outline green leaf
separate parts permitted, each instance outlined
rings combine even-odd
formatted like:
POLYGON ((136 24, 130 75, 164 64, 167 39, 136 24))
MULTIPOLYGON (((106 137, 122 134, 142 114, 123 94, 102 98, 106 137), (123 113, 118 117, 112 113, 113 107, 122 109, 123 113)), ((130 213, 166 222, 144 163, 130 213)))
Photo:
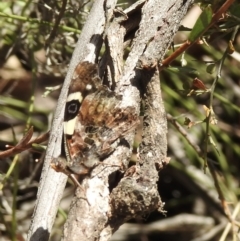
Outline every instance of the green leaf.
POLYGON ((200 37, 205 30, 206 28, 210 23, 212 19, 212 11, 210 7, 206 7, 199 17, 194 26, 190 34, 189 39, 190 42, 193 42, 200 37))
POLYGON ((214 63, 210 63, 212 64, 208 64, 206 68, 206 72, 210 74, 212 74, 216 72, 216 64, 214 63))
POLYGON ((182 67, 169 67, 166 69, 174 73, 179 73, 191 75, 194 75, 194 77, 199 76, 199 73, 197 69, 189 67, 185 67, 186 66, 182 67))

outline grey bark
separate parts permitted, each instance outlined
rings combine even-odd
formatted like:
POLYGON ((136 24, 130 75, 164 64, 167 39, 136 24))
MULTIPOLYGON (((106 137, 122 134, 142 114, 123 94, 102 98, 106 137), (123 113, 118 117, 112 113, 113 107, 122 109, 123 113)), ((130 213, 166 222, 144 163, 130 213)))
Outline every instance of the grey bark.
POLYGON ((126 168, 131 154, 130 148, 133 138, 133 132, 126 139, 129 145, 121 145, 105 161, 109 166, 100 165, 93 170, 91 177, 84 179, 82 183, 85 193, 79 188, 72 202, 67 220, 65 224, 62 240, 109 240, 113 233, 125 222, 131 218, 144 216, 155 210, 162 211, 163 205, 157 189, 158 172, 166 163, 166 156, 167 142, 166 138, 167 130, 166 118, 161 93, 157 63, 162 59, 170 44, 189 6, 194 1, 173 1, 149 0, 137 2, 131 9, 126 9, 123 13, 115 12, 114 17, 107 23, 105 32, 106 52, 99 66, 107 70, 107 79, 115 89, 115 91, 123 96, 122 106, 133 106, 140 110, 140 101, 144 99, 144 113, 143 138, 139 152, 140 160, 128 169, 126 168), (135 34, 129 54, 123 66, 124 39, 132 30, 135 34), (85 195, 90 205, 83 199, 85 195), (123 164, 123 170, 117 166, 123 164), (122 172, 122 176, 116 176, 122 172))
POLYGON ((76 66, 81 61, 86 60, 94 62, 96 58, 96 54, 98 53, 102 43, 102 38, 107 14, 111 14, 111 12, 115 6, 116 2, 115 0, 103 1, 105 0, 99 0, 94 2, 93 6, 80 36, 75 50, 73 54, 65 80, 62 89, 56 109, 50 135, 48 146, 46 153, 40 182, 37 197, 36 203, 31 224, 29 230, 27 240, 36 241, 45 241, 49 239, 51 231, 66 182, 67 178, 64 174, 55 172, 50 166, 50 164, 53 158, 57 158, 61 153, 62 128, 64 108, 71 77, 76 66), (105 11, 105 3, 108 7, 108 12, 105 11))
POLYGON ((63 174, 55 173, 49 166, 51 159, 57 157, 60 153, 64 105, 71 76, 77 63, 83 60, 95 61, 101 45, 102 37, 105 37, 106 51, 100 63, 100 72, 115 90, 123 96, 122 106, 132 106, 140 110, 141 104, 144 108, 143 139, 139 149, 139 161, 128 169, 128 165, 131 152, 130 148, 135 134, 131 132, 124 140, 125 144, 118 147, 111 156, 104 160, 104 164, 96 167, 88 178, 82 181, 83 190, 78 188, 72 202, 67 220, 64 227, 62 240, 89 240, 109 240, 113 233, 128 219, 145 215, 157 209, 161 211, 163 207, 157 188, 158 172, 165 164, 167 144, 166 136, 167 132, 166 118, 161 93, 157 63, 162 60, 186 12, 193 0, 185 1, 170 0, 165 2, 158 0, 139 1, 123 13, 113 10, 117 1, 108 1, 100 0, 95 2, 85 26, 80 37, 69 68, 56 110, 49 143, 32 224, 28 236, 28 240, 47 240, 49 236, 66 180, 63 174), (125 62, 123 60, 124 47, 131 42, 131 49, 125 62))

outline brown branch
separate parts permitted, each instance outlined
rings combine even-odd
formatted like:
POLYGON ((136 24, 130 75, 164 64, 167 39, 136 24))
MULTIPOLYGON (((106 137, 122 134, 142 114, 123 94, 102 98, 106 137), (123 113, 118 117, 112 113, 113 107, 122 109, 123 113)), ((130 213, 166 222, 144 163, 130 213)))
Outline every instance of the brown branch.
POLYGON ((30 138, 31 139, 33 133, 33 129, 32 126, 20 142, 15 146, 7 150, 0 153, 0 158, 5 158, 10 156, 15 155, 21 152, 26 150, 31 149, 33 144, 39 144, 44 142, 48 140, 49 136, 49 132, 45 133, 44 133, 38 137, 29 142, 30 138))
POLYGON ((222 18, 223 15, 233 3, 236 0, 227 0, 218 10, 213 16, 211 21, 209 24, 202 33, 200 37, 194 41, 192 42, 191 42, 187 40, 182 46, 175 51, 170 56, 163 60, 160 64, 160 68, 161 70, 166 67, 168 67, 170 63, 174 60, 185 51, 197 42, 199 38, 205 34, 203 33, 206 33, 208 29, 212 27, 215 23, 216 24, 219 19, 222 18))
MULTIPOLYGON (((100 0, 94 2, 85 25, 84 26, 71 60, 67 74, 64 82, 55 113, 50 135, 48 147, 46 153, 42 174, 37 196, 37 199, 32 222, 28 234, 27 240, 48 240, 56 215, 61 197, 66 184, 67 176, 61 173, 56 172, 49 166, 53 158, 57 158, 61 154, 62 132, 62 126, 64 109, 71 77, 76 66, 80 61, 87 60, 94 62, 101 46, 102 40, 102 35, 104 28, 105 14, 103 10, 103 5, 108 3, 111 1, 100 0)), ((110 11, 112 5, 108 5, 110 11)))
POLYGON ((183 127, 179 124, 178 123, 170 114, 167 114, 167 119, 170 123, 174 124, 173 125, 178 131, 186 140, 191 147, 192 145, 192 147, 196 152, 199 156, 199 157, 203 158, 202 150, 201 150, 199 146, 192 142, 193 141, 189 138, 187 133, 183 127))
MULTIPOLYGON (((166 158, 166 119, 161 97, 161 93, 158 76, 158 70, 154 68, 149 70, 139 69, 139 59, 148 59, 152 57, 153 61, 163 57, 180 23, 192 1, 179 1, 173 0, 165 2, 158 0, 150 0, 141 5, 142 18, 130 52, 122 68, 122 53, 112 51, 119 46, 109 46, 109 65, 115 61, 112 65, 110 75, 116 84, 116 93, 121 94, 123 99, 120 107, 130 106, 140 111, 140 96, 139 89, 146 102, 146 107, 143 134, 144 139, 140 150, 141 164, 137 163, 126 171, 131 153, 130 147, 135 133, 130 133, 119 145, 113 153, 103 161, 109 166, 99 165, 94 169, 89 177, 85 177, 81 184, 84 189, 77 188, 76 194, 72 202, 67 221, 64 226, 63 240, 98 240, 103 239, 108 241, 113 232, 124 222, 130 218, 137 217, 147 214, 157 209, 162 210, 162 203, 157 189, 158 172, 155 167, 156 163, 163 163, 166 158), (168 22, 163 21, 167 18, 168 22), (89 203, 86 202, 86 197, 89 203)), ((123 44, 125 31, 123 25, 115 22, 112 16, 116 1, 100 1, 95 2, 90 14, 91 24, 96 32, 89 30, 89 26, 84 26, 80 43, 82 47, 78 61, 83 59, 93 61, 93 54, 90 50, 95 46, 94 53, 98 53, 101 46, 102 28, 108 26, 111 31, 107 36, 110 44, 123 44), (103 14, 101 18, 96 18, 96 14, 103 14), (110 36, 119 38, 116 42, 110 36), (93 44, 96 39, 100 41, 93 44), (86 41, 85 36, 89 36, 86 41), (87 44, 91 41, 91 46, 87 44), (107 26, 106 19, 109 21, 107 26)), ((47 239, 52 226, 47 219, 43 218, 46 214, 54 215, 51 209, 53 204, 58 206, 58 201, 50 200, 51 206, 47 204, 49 200, 47 196, 42 201, 36 217, 42 225, 31 227, 32 240, 38 237, 42 228, 47 239)), ((50 143, 56 142, 56 136, 61 135, 60 122, 63 112, 63 108, 68 85, 64 84, 60 99, 62 103, 55 113, 58 121, 54 122, 50 138, 49 147, 56 147, 56 145, 51 146, 50 143)), ((49 185, 57 185, 52 180, 54 174, 49 170, 49 162, 52 157, 56 157, 56 152, 49 149, 46 155, 45 169, 49 172, 48 177, 40 187, 39 194, 50 192, 56 193, 55 189, 49 191, 49 185)), ((76 64, 71 65, 66 79, 69 80, 76 64)), ((77 59, 75 55, 71 63, 77 59)))
POLYGON ((137 105, 139 100, 139 96, 134 85, 139 87, 141 95, 144 100, 143 106, 145 106, 143 130, 142 142, 140 146, 140 162, 130 168, 117 186, 111 193, 112 209, 111 211, 112 221, 115 225, 115 227, 130 218, 136 217, 143 214, 147 214, 152 211, 157 209, 162 212, 162 202, 157 190, 158 172, 156 166, 161 168, 165 163, 166 159, 166 147, 167 143, 166 136, 167 130, 166 119, 161 94, 158 71, 154 66, 156 60, 163 57, 174 34, 171 29, 178 29, 173 27, 175 23, 180 22, 173 18, 168 18, 168 25, 163 21, 166 16, 176 16, 178 19, 185 15, 191 0, 183 6, 183 2, 169 1, 164 3, 161 1, 148 1, 142 8, 142 16, 136 36, 131 47, 131 51, 125 63, 123 74, 119 81, 119 88, 123 96, 128 96, 127 102, 132 102, 137 105), (141 68, 144 62, 146 68, 141 68), (151 19, 155 19, 154 23, 151 19))

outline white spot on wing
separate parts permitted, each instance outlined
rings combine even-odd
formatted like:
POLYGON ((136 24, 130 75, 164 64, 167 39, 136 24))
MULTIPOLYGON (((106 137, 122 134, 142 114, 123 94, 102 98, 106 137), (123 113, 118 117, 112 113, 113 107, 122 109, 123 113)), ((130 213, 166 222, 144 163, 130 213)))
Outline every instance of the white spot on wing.
POLYGON ((86 87, 87 90, 91 90, 92 89, 92 85, 91 84, 87 84, 86 87))
POLYGON ((68 121, 64 122, 64 134, 71 135, 73 135, 76 121, 77 117, 76 115, 76 117, 68 121))
POLYGON ((67 102, 74 100, 79 100, 80 104, 82 102, 83 98, 81 92, 73 92, 75 93, 70 93, 67 98, 67 102))

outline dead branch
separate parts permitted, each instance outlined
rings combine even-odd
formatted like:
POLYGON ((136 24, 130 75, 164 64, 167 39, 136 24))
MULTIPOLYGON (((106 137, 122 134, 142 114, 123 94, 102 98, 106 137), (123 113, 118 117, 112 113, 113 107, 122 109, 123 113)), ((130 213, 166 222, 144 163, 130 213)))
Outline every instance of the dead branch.
POLYGON ((108 1, 100 0, 94 2, 86 23, 80 36, 69 67, 68 71, 59 99, 55 113, 46 154, 41 179, 37 196, 37 199, 32 221, 28 234, 27 240, 48 240, 51 230, 58 208, 59 204, 67 178, 64 174, 55 172, 50 166, 50 163, 53 158, 57 158, 61 153, 62 130, 63 114, 69 85, 75 66, 81 61, 85 59, 93 62, 96 58, 96 55, 99 51, 102 41, 102 36, 105 24, 105 3, 108 7, 108 11, 111 12, 115 6, 114 1, 108 1))
POLYGON ((103 161, 107 165, 100 165, 93 170, 90 178, 85 178, 82 183, 85 189, 85 193, 78 188, 71 205, 67 221, 64 227, 63 240, 109 240, 113 232, 128 219, 145 215, 157 209, 162 210, 162 203, 157 189, 158 171, 165 164, 166 156, 166 117, 162 102, 157 63, 163 57, 189 6, 194 1, 170 1, 166 2, 149 0, 145 2, 139 1, 135 9, 125 10, 120 16, 115 14, 107 25, 105 34, 107 51, 100 65, 107 71, 105 78, 115 87, 115 91, 123 96, 122 106, 131 106, 140 110, 140 98, 144 99, 145 105, 143 135, 143 141, 140 148, 140 162, 126 170, 131 152, 130 147, 134 136, 132 132, 125 140, 125 145, 119 145, 113 154, 103 161), (123 67, 123 54, 125 35, 133 29, 131 50, 123 67), (135 27, 128 28, 128 22, 134 21, 131 17, 142 14, 135 27), (90 205, 83 199, 85 194, 90 205), (122 164, 124 172, 117 166, 122 164), (156 169, 156 163, 159 169, 156 169))

